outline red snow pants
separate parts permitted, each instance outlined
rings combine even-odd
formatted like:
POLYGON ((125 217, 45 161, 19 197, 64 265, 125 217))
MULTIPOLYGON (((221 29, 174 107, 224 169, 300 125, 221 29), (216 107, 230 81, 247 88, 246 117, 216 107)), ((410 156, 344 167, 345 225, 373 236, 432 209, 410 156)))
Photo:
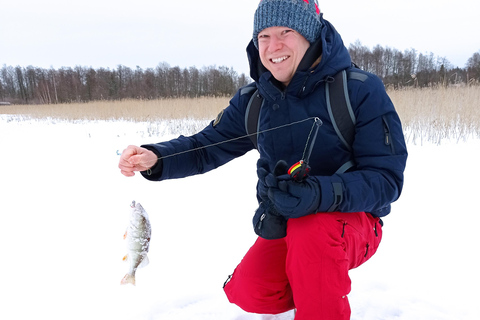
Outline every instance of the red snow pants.
POLYGON ((225 284, 224 289, 229 301, 237 305, 247 312, 263 314, 276 314, 297 308, 295 320, 339 320, 350 319, 350 308, 347 296, 351 289, 351 282, 348 274, 349 270, 357 267, 366 261, 376 252, 382 236, 382 230, 378 219, 365 212, 353 213, 335 213, 318 213, 295 219, 289 219, 287 225, 287 235, 284 239, 268 240, 259 237, 235 270, 230 280, 225 284))

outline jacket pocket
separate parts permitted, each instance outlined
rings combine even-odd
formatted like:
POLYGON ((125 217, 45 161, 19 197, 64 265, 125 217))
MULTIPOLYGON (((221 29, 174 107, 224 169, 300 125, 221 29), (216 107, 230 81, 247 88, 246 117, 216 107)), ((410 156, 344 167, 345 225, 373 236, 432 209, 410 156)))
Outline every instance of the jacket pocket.
POLYGON ((259 236, 265 239, 270 240, 278 239, 286 237, 287 227, 287 220, 282 216, 276 213, 271 205, 269 206, 265 201, 260 203, 259 207, 256 211, 252 221, 253 223, 255 233, 259 236))
POLYGON ((384 141, 386 146, 389 146, 392 154, 395 154, 395 150, 391 135, 391 132, 389 122, 386 115, 385 114, 382 118, 384 130, 384 141))

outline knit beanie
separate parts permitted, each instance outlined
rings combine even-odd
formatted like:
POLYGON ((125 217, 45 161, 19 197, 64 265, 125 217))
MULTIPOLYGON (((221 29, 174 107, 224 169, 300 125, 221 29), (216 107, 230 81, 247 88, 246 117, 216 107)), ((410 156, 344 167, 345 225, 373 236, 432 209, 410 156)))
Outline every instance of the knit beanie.
POLYGON ((311 43, 315 42, 319 35, 322 27, 322 23, 320 19, 320 11, 316 0, 261 0, 255 14, 254 19, 253 42, 258 49, 258 34, 264 29, 275 26, 281 26, 290 28, 298 32, 303 36, 311 43))

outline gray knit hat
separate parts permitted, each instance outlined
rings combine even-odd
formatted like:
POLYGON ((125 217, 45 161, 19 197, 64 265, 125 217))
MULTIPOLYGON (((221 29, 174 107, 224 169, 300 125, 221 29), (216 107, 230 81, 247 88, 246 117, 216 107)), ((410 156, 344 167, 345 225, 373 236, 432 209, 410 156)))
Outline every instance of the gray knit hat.
POLYGON ((319 35, 322 27, 322 23, 320 19, 320 11, 316 0, 261 0, 255 14, 254 19, 253 42, 258 49, 258 34, 264 29, 275 26, 281 26, 290 28, 297 31, 311 43, 315 42, 319 35))

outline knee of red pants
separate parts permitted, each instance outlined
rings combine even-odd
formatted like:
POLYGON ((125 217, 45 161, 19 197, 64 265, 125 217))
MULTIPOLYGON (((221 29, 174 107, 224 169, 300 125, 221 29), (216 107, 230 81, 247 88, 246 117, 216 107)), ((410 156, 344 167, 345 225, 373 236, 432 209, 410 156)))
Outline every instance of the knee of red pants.
POLYGON ((230 280, 225 284, 224 289, 229 301, 237 305, 245 311, 254 313, 273 314, 281 313, 290 310, 294 308, 293 297, 290 285, 285 271, 286 245, 284 239, 274 240, 266 240, 259 237, 256 242, 250 249, 235 270, 230 280))
POLYGON ((288 282, 270 283, 266 283, 260 279, 252 279, 239 274, 236 270, 230 281, 225 285, 224 290, 228 299, 231 303, 235 304, 247 312, 263 314, 275 314, 282 313, 295 308, 292 292, 288 282))

